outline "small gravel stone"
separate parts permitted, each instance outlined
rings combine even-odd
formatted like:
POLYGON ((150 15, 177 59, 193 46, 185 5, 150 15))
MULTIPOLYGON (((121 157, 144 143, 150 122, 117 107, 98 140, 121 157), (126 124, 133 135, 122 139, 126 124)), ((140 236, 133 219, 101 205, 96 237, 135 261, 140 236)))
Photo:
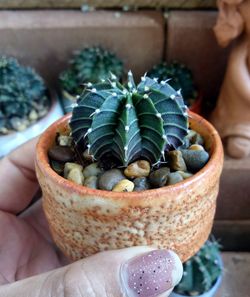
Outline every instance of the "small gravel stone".
POLYGON ((101 168, 98 167, 98 163, 96 162, 97 163, 93 163, 85 167, 84 171, 83 169, 83 174, 85 178, 92 176, 97 176, 101 174, 103 172, 101 168))
POLYGON ((190 146, 189 149, 190 150, 204 150, 204 147, 202 145, 196 144, 194 144, 190 146))
POLYGON ((149 175, 150 171, 150 163, 147 161, 143 160, 139 160, 135 162, 130 164, 124 171, 124 173, 127 177, 132 178, 142 177, 146 177, 149 175))
POLYGON ((67 179, 76 183, 76 184, 83 185, 84 181, 84 177, 81 170, 80 169, 76 167, 69 171, 67 178, 67 179))
POLYGON ((51 160, 51 161, 50 163, 52 168, 57 174, 62 175, 64 171, 64 163, 56 162, 58 161, 51 160))
POLYGON ((201 169, 202 169, 209 159, 209 154, 204 150, 182 150, 182 155, 186 164, 188 171, 191 171, 193 174, 201 169))
POLYGON ((72 141, 73 141, 72 137, 67 135, 59 135, 57 139, 59 145, 62 146, 70 146, 72 145, 72 141))
POLYGON ((91 177, 87 177, 84 181, 84 186, 95 189, 99 188, 98 187, 98 177, 96 176, 89 176, 91 177))
POLYGON ((67 162, 66 164, 65 162, 64 171, 64 177, 67 178, 69 173, 72 169, 76 168, 82 172, 83 171, 83 167, 79 164, 71 162, 67 162))
POLYGON ((181 178, 186 179, 192 176, 193 176, 193 174, 189 172, 180 171, 176 171, 183 177, 181 178))
POLYGON ((91 154, 90 155, 88 151, 90 150, 86 149, 83 153, 83 158, 88 161, 93 161, 93 157, 91 154))
POLYGON ((120 181, 113 187, 112 191, 115 192, 132 192, 134 188, 134 183, 131 181, 127 179, 124 179, 120 181))
POLYGON ((177 150, 173 150, 168 153, 169 161, 169 165, 172 170, 177 171, 177 170, 186 171, 187 169, 184 159, 183 159, 181 151, 177 150))
POLYGON ((49 150, 48 154, 51 159, 54 160, 61 162, 70 162, 74 160, 74 154, 70 147, 60 146, 57 146, 59 145, 53 147, 49 150))
POLYGON ((36 121, 37 120, 39 116, 37 112, 35 111, 37 110, 31 110, 30 114, 29 112, 29 116, 28 116, 30 121, 36 121))
POLYGON ((166 182, 167 182, 169 173, 170 173, 170 169, 167 167, 163 167, 161 168, 156 170, 151 173, 149 177, 149 181, 152 186, 158 188, 156 187, 161 187, 165 186, 166 182))
POLYGON ((121 170, 117 169, 110 169, 102 174, 99 179, 98 183, 98 187, 99 189, 111 191, 116 184, 120 181, 127 178, 123 175, 123 174, 121 170))
POLYGON ((193 140, 197 133, 193 130, 188 130, 188 133, 186 137, 185 138, 189 140, 190 143, 193 143, 193 140))
POLYGON ((149 183, 146 177, 139 177, 141 178, 137 178, 133 180, 134 186, 134 191, 141 191, 148 190, 150 187, 149 183))
POLYGON ((204 140, 202 136, 198 133, 197 132, 193 139, 193 143, 195 144, 204 145, 204 140))
POLYGON ((20 131, 22 131, 26 129, 29 124, 29 123, 26 119, 22 119, 17 117, 13 117, 10 119, 10 123, 14 130, 22 132, 20 131))
POLYGON ((168 178, 167 185, 172 185, 177 183, 183 180, 183 177, 177 172, 173 172, 169 174, 168 178))

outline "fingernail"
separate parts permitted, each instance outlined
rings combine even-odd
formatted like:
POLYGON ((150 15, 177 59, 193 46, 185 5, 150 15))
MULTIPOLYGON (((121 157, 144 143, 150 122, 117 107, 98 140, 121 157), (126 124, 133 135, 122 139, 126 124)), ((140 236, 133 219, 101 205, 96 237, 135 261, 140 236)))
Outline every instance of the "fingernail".
POLYGON ((182 264, 178 256, 174 252, 167 250, 156 250, 149 252, 131 259, 123 264, 121 267, 121 279, 123 288, 126 293, 127 297, 154 297, 160 295, 169 290, 173 288, 180 280, 182 276, 183 269, 182 268, 182 264))

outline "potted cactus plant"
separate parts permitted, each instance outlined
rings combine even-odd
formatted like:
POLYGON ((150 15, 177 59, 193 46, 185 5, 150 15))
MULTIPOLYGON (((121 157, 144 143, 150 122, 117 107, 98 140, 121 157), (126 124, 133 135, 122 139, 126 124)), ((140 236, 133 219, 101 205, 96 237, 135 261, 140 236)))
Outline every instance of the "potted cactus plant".
POLYGON ((121 248, 136 245, 151 245, 175 250, 184 262, 197 252, 207 239, 210 233, 215 212, 216 200, 223 161, 223 151, 221 142, 217 132, 207 121, 194 113, 188 112, 180 94, 164 81, 160 82, 144 76, 138 86, 134 82, 132 73, 128 72, 128 84, 122 85, 113 74, 107 81, 89 85, 79 97, 72 113, 65 116, 45 131, 38 142, 36 157, 36 168, 37 176, 43 192, 43 204, 52 235, 56 243, 66 255, 75 260, 103 250, 121 248), (205 141, 202 148, 201 140, 205 141), (194 144, 194 139, 200 142, 194 144))
POLYGON ((209 297, 213 297, 218 289, 221 282, 223 265, 219 249, 219 244, 215 241, 207 241, 197 254, 183 264, 183 271, 184 271, 182 279, 179 284, 175 287, 174 292, 169 296, 174 297, 185 297, 190 296, 209 297))
POLYGON ((72 110, 71 106, 76 100, 76 96, 82 92, 84 84, 87 83, 95 83, 103 79, 108 78, 111 72, 115 75, 120 79, 122 78, 124 70, 123 69, 123 62, 113 53, 103 48, 98 46, 86 48, 82 49, 84 50, 75 51, 73 59, 70 62, 69 68, 62 72, 59 78, 60 84, 62 91, 62 104, 65 112, 68 112, 72 110))
POLYGON ((185 65, 176 61, 170 63, 162 62, 155 66, 149 71, 148 75, 153 78, 156 77, 162 80, 169 80, 168 83, 176 90, 180 90, 182 94, 185 103, 189 108, 192 112, 201 113, 201 94, 197 90, 194 82, 193 75, 190 69, 185 65))
POLYGON ((16 59, 3 56, 0 56, 0 148, 0 157, 4 155, 17 146, 40 133, 50 124, 62 115, 60 107, 55 101, 51 99, 42 79, 34 70, 28 67, 21 66, 16 59))

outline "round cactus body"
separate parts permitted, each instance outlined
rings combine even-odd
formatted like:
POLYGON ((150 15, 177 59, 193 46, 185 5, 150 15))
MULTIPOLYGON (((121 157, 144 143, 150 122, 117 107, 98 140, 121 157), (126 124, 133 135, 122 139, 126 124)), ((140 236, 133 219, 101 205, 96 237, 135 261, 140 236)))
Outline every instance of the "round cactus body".
POLYGON ((219 264, 219 246, 217 242, 207 241, 204 246, 200 249, 198 253, 185 263, 184 262, 183 269, 184 271, 182 279, 175 289, 175 293, 191 296, 197 296, 202 294, 210 290, 222 272, 221 262, 219 264))
POLYGON ((60 76, 60 81, 63 89, 73 95, 81 93, 82 89, 81 84, 88 82, 97 83, 103 79, 107 79, 112 71, 120 80, 123 75, 123 63, 116 55, 111 52, 100 47, 92 47, 90 48, 86 48, 80 51, 75 51, 74 57, 70 63, 71 64, 69 69, 63 72, 60 76))
POLYGON ((155 66, 149 71, 148 75, 152 78, 156 77, 161 80, 169 80, 168 83, 176 90, 181 90, 182 95, 186 104, 189 106, 192 104, 197 97, 197 92, 194 83, 193 76, 191 70, 184 65, 176 61, 169 63, 163 62, 155 66))
POLYGON ((41 77, 30 68, 19 65, 16 59, 0 56, 0 134, 6 134, 14 130, 21 130, 33 122, 46 114, 49 108, 50 103, 44 83, 41 77))
POLYGON ((104 82, 96 84, 89 83, 88 87, 78 99, 77 104, 74 108, 70 124, 72 135, 77 145, 83 148, 88 147, 91 154, 98 160, 108 153, 110 153, 119 160, 122 165, 126 166, 132 161, 139 157, 147 159, 153 164, 158 163, 164 156, 166 150, 179 147, 187 133, 188 121, 186 106, 184 104, 181 95, 164 81, 158 83, 157 81, 147 77, 142 77, 141 82, 136 86, 134 82, 132 72, 128 73, 128 82, 126 87, 119 83, 116 76, 112 75, 110 79, 104 82))

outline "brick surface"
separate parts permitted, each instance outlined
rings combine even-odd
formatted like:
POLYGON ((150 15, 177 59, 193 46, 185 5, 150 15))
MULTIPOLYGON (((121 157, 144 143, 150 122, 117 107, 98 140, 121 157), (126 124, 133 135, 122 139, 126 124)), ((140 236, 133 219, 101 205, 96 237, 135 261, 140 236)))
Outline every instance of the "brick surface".
POLYGON ((193 71, 195 80, 201 91, 206 101, 214 101, 217 96, 224 74, 228 50, 222 49, 218 46, 214 35, 212 29, 217 17, 217 12, 213 11, 170 11, 168 19, 168 27, 166 41, 166 56, 167 60, 172 60, 176 59, 186 64, 193 71))
POLYGON ((216 6, 216 0, 154 0, 100 0, 41 0, 0 0, 0 8, 59 8, 63 8, 67 7, 72 8, 78 8, 85 4, 96 7, 108 8, 113 7, 121 7, 125 6, 140 7, 158 7, 181 8, 211 8, 216 6))
POLYGON ((250 253, 235 253, 229 252, 227 253, 223 253, 222 257, 224 262, 224 273, 221 286, 214 297, 250 297, 250 284, 249 280, 250 276, 250 253))
POLYGON ((216 218, 222 220, 245 220, 250 219, 250 157, 243 159, 234 159, 227 157, 225 159, 224 166, 221 178, 219 195, 217 205, 216 218))
POLYGON ((50 84, 55 83, 59 72, 65 68, 73 50, 94 45, 101 45, 115 52, 119 57, 123 59, 127 70, 132 69, 138 77, 162 59, 164 44, 164 20, 161 12, 151 12, 119 13, 111 11, 102 11, 86 13, 82 13, 79 11, 52 10, 44 11, 0 11, 0 54, 12 55, 16 57, 25 64, 33 66, 47 79, 50 84))

